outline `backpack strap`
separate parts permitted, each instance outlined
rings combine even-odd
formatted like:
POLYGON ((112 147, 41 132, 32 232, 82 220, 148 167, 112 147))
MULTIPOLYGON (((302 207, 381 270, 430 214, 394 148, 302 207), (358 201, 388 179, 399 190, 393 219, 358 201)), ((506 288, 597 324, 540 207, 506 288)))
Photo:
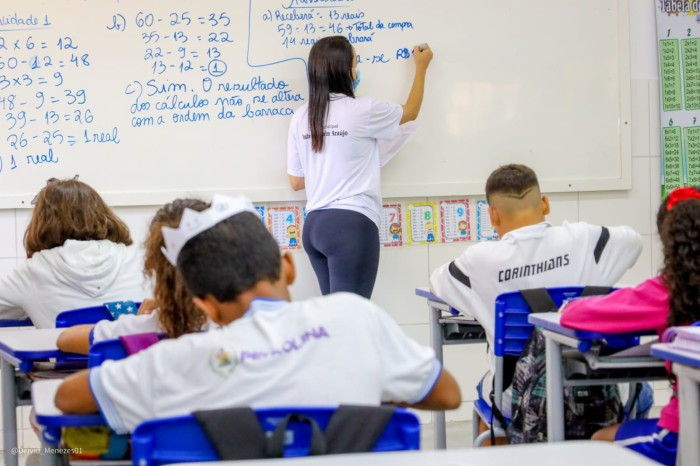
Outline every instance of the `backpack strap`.
POLYGON ((330 419, 325 431, 329 454, 367 452, 371 451, 386 428, 395 411, 395 406, 362 406, 340 405, 330 419))
POLYGON ((558 307, 553 300, 546 288, 536 288, 532 289, 520 290, 521 294, 530 308, 531 313, 554 312, 558 312, 558 307))
POLYGON ((259 459, 266 457, 266 436, 252 408, 245 407, 202 411, 195 411, 193 415, 202 428, 206 436, 212 444, 220 460, 259 459))
POLYGON ((585 286, 582 291, 580 297, 596 296, 609 294, 612 289, 611 287, 597 286, 585 286))

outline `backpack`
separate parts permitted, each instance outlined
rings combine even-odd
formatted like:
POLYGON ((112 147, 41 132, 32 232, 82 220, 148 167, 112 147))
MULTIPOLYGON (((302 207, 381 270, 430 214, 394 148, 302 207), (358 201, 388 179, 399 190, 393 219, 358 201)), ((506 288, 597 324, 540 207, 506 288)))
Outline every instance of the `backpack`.
MULTIPOLYGON (((511 407, 512 419, 506 430, 509 444, 547 442, 546 375, 545 338, 540 329, 535 328, 524 348, 521 356, 515 366, 512 383, 512 400, 511 407)), ((592 386, 564 387, 565 435, 566 440, 581 439, 588 439, 599 429, 622 421, 624 412, 617 385, 598 385, 592 386)))

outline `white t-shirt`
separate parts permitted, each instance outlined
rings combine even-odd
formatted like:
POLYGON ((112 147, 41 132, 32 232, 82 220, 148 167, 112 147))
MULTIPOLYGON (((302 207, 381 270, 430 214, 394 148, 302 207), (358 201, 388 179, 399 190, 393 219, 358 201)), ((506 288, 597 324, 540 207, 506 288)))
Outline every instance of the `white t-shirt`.
MULTIPOLYGON (((635 263, 641 252, 642 246, 641 236, 628 226, 604 227, 583 223, 572 223, 564 222, 562 226, 552 226, 548 221, 517 229, 505 234, 499 242, 484 242, 471 246, 452 262, 443 265, 432 273, 430 281, 431 291, 455 308, 466 314, 470 314, 484 327, 489 345, 488 353, 490 370, 493 375, 495 368, 493 349, 495 322, 495 299, 501 293, 532 288, 566 286, 614 286, 629 267, 635 263)), ((491 378, 483 382, 490 384, 491 378)))
POLYGON ((395 154, 407 140, 413 127, 409 126, 400 132, 399 125, 403 112, 402 106, 366 97, 351 98, 341 94, 332 94, 325 129, 323 150, 319 153, 313 152, 308 120, 308 104, 304 104, 295 113, 290 124, 288 140, 288 175, 305 178, 307 198, 307 211, 330 208, 348 209, 364 214, 379 226, 381 214, 380 168, 390 157, 380 156, 379 140, 399 140, 398 146, 390 144, 384 146, 395 154))
POLYGON ((347 404, 376 405, 384 401, 416 403, 426 397, 442 371, 432 349, 420 345, 408 337, 386 313, 368 300, 349 293, 338 293, 301 302, 256 299, 243 317, 224 327, 201 334, 193 334, 161 342, 148 349, 121 361, 109 361, 90 371, 90 387, 107 422, 118 433, 130 432, 143 420, 187 414, 197 410, 242 406, 329 405, 347 404))
POLYGON ((32 257, 21 263, 7 276, 0 280, 0 319, 21 319, 29 317, 37 328, 54 328, 57 314, 63 311, 92 306, 114 301, 140 301, 151 296, 150 285, 142 273, 143 257, 141 249, 136 246, 127 246, 106 240, 96 241, 82 241, 68 240, 61 246, 35 253, 32 257))

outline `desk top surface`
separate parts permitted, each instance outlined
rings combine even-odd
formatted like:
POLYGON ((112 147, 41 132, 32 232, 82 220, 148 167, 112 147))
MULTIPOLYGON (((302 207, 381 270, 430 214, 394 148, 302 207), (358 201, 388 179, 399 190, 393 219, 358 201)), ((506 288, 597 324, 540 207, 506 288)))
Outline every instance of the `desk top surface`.
POLYGON ((61 379, 35 381, 32 385, 32 401, 37 421, 41 425, 45 426, 70 427, 104 425, 104 422, 99 414, 79 415, 73 415, 65 414, 58 409, 55 405, 55 394, 63 380, 61 379))
POLYGON ((700 353, 692 352, 674 347, 673 344, 667 343, 659 343, 661 344, 656 344, 651 347, 651 354, 656 357, 674 362, 680 364, 698 369, 700 369, 700 353))
MULTIPOLYGON (((311 458, 287 458, 282 460, 284 465, 335 466, 355 466, 359 464, 366 466, 385 466, 394 464, 404 466, 515 466, 560 466, 564 463, 568 466, 589 466, 593 464, 623 464, 627 466, 643 466, 657 464, 630 450, 604 442, 572 441, 549 444, 508 446, 496 448, 446 450, 430 450, 334 455, 311 458)), ((265 460, 235 461, 218 462, 218 466, 270 466, 282 464, 279 459, 265 460)), ((181 466, 206 466, 211 463, 189 463, 181 466)))
POLYGON ((59 353, 56 343, 58 336, 64 329, 41 329, 28 328, 24 329, 0 330, 0 355, 8 355, 23 360, 43 359, 54 357, 59 353))

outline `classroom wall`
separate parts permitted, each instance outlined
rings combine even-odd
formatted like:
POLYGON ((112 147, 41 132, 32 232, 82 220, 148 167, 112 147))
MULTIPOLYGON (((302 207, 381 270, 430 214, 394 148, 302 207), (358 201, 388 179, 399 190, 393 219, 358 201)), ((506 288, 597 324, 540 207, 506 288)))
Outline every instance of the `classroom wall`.
MULTIPOLYGON (((628 224, 643 235, 644 249, 637 263, 622 279, 621 284, 632 285, 656 274, 661 265, 662 257, 654 220, 660 197, 659 87, 656 53, 654 0, 630 0, 632 122, 632 191, 549 194, 552 210, 549 220, 556 224, 565 221, 584 221, 606 225, 628 224)), ((428 312, 424 301, 414 296, 414 288, 427 285, 430 272, 440 265, 453 259, 472 243, 459 243, 383 248, 378 277, 373 299, 390 313, 407 333, 421 343, 429 344, 428 312)), ((471 402, 474 398, 476 383, 486 370, 485 345, 460 345, 444 347, 445 365, 457 378, 462 388, 464 402, 461 409, 448 413, 447 421, 471 419, 471 402)), ((8 273, 26 257, 21 242, 30 214, 28 210, 0 210, 0 277, 8 273)), ((298 280, 292 289, 295 300, 320 294, 307 257, 304 252, 294 252, 299 271, 298 280)), ((117 213, 128 223, 136 240, 142 241, 155 207, 116 208, 117 213)), ((26 447, 38 447, 38 441, 30 429, 27 419, 28 408, 23 408, 19 420, 21 432, 19 443, 26 447)), ((656 405, 663 405, 669 395, 668 383, 657 381, 656 405)), ((401 203, 413 200, 438 200, 433 198, 398 199, 401 203)), ((430 413, 421 413, 423 422, 430 422, 430 413)), ((596 137, 584 133, 581 137, 596 137)))

